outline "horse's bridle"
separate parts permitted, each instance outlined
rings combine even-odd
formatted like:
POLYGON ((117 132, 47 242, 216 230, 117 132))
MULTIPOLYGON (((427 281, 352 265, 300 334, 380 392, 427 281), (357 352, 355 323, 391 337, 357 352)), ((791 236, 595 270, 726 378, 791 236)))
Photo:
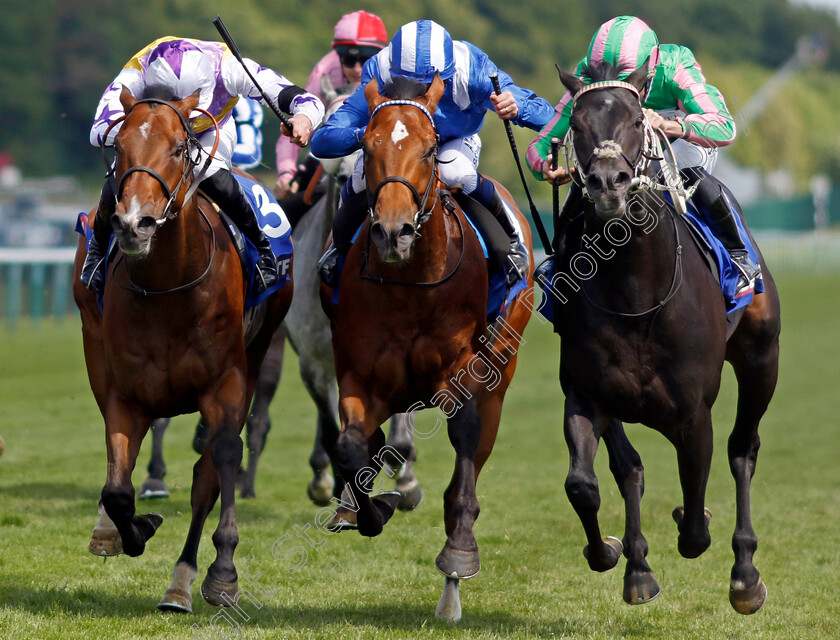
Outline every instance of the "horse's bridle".
MULTIPOLYGON (((181 175, 174 189, 170 189, 165 179, 156 171, 150 167, 143 165, 132 166, 124 172, 115 186, 114 192, 120 200, 125 181, 132 173, 139 172, 147 173, 158 181, 167 199, 162 215, 156 222, 158 226, 175 217, 196 191, 217 150, 219 139, 219 126, 214 116, 206 110, 198 108, 194 109, 209 118, 216 130, 214 145, 199 173, 191 183, 178 210, 172 212, 172 206, 178 194, 194 168, 198 165, 203 148, 193 133, 191 127, 179 110, 172 102, 155 98, 138 99, 126 113, 110 124, 103 135, 103 140, 107 140, 108 133, 118 124, 124 120, 137 104, 162 104, 172 109, 177 115, 187 136, 183 154, 181 175)), ((115 164, 109 161, 107 153, 108 145, 103 143, 103 151, 108 172, 107 176, 110 181, 115 179, 115 164)))
MULTIPOLYGON (((633 172, 632 182, 637 190, 641 185, 650 186, 647 172, 653 160, 662 160, 661 152, 657 154, 657 144, 656 133, 645 117, 644 119, 644 138, 638 154, 635 160, 631 160, 622 149, 619 154, 625 161, 633 172)), ((574 143, 574 129, 570 126, 563 143, 567 168, 571 160, 576 170, 572 175, 573 179, 582 190, 584 195, 591 200, 586 185, 587 174, 592 164, 598 156, 597 151, 593 152, 584 164, 579 160, 574 143)), ((583 87, 576 92, 573 98, 572 114, 578 100, 583 95, 591 91, 616 88, 626 89, 633 93, 641 107, 641 99, 639 91, 635 86, 629 83, 617 80, 606 80, 592 83, 583 87)))
POLYGON ((432 116, 423 104, 410 100, 400 99, 386 101, 377 106, 371 114, 370 119, 381 109, 388 106, 410 105, 419 109, 428 119, 435 133, 435 142, 432 171, 424 193, 422 197, 414 185, 403 176, 388 176, 379 182, 372 193, 368 191, 368 198, 369 214, 373 220, 375 213, 375 206, 382 188, 387 184, 396 182, 405 185, 410 191, 414 201, 418 208, 413 221, 414 229, 418 232, 423 223, 427 221, 437 202, 437 192, 431 207, 428 207, 428 201, 435 185, 439 179, 438 172, 439 158, 438 160, 439 137, 432 116))
MULTIPOLYGON (((410 190, 418 209, 414 217, 414 227, 416 235, 420 237, 419 229, 430 217, 439 199, 443 203, 445 211, 454 216, 458 224, 461 237, 464 238, 464 229, 461 220, 456 213, 449 192, 443 189, 435 189, 435 198, 430 207, 427 206, 434 185, 439 182, 438 167, 439 163, 438 152, 440 138, 431 114, 422 104, 411 100, 400 99, 383 102, 371 112, 371 119, 382 108, 388 106, 409 105, 420 109, 430 122, 435 133, 435 144, 433 158, 433 166, 430 178, 422 198, 417 189, 412 183, 402 176, 388 176, 378 183, 372 194, 368 193, 369 213, 373 221, 375 206, 381 190, 386 184, 394 182, 402 184, 410 190)), ((369 265, 370 245, 370 233, 367 239, 368 245, 364 260, 360 270, 360 278, 381 284, 411 286, 425 288, 437 287, 451 279, 462 265, 466 246, 462 243, 459 260, 451 271, 435 282, 421 282, 397 280, 377 276, 371 273, 369 265)))

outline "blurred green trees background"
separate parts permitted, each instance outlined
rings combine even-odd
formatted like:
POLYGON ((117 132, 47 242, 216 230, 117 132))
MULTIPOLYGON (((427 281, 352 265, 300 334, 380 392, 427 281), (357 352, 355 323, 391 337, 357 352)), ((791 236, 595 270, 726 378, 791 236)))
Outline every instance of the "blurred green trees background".
MULTIPOLYGON (((138 4, 119 0, 5 0, 0 35, 0 150, 10 152, 25 175, 42 176, 59 173, 75 175, 93 183, 102 172, 101 154, 88 144, 88 132, 101 92, 133 54, 155 38, 168 34, 218 40, 210 20, 220 13, 244 54, 303 85, 312 67, 329 48, 333 26, 342 14, 361 8, 382 15, 390 33, 407 21, 429 17, 446 26, 454 38, 472 41, 520 83, 555 103, 563 92, 553 64, 570 69, 584 53, 591 35, 600 23, 622 12, 641 16, 657 31, 661 41, 682 43, 694 50, 710 82, 721 88, 730 105, 744 105, 774 71, 794 54, 799 37, 819 32, 826 45, 825 65, 798 73, 732 146, 732 158, 767 172, 782 168, 792 171, 797 186, 805 188, 812 173, 823 170, 840 183, 840 125, 835 106, 840 95, 840 32, 835 15, 780 0, 623 0, 530 0, 524 3, 501 0, 369 0, 352 3, 323 0, 239 0, 235 3, 192 0, 146 0, 138 4)), ((493 119, 485 124, 482 168, 518 191, 518 180, 501 124, 493 119)), ((273 147, 279 128, 268 113, 266 118, 265 173, 269 174, 274 162, 273 147)), ((529 130, 516 132, 521 155, 533 136, 529 130)))

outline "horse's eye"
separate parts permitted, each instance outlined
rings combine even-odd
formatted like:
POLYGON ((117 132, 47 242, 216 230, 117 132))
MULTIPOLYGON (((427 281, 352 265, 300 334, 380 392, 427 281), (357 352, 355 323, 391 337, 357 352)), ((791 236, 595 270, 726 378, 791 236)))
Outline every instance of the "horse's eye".
POLYGON ((185 144, 183 143, 179 143, 173 155, 177 157, 178 156, 183 155, 185 151, 185 144))
POLYGON ((635 126, 638 128, 642 126, 644 122, 645 119, 643 115, 641 115, 636 119, 635 126))
POLYGON ((574 133, 578 133, 579 132, 579 128, 578 125, 573 122, 570 122, 570 128, 574 133))

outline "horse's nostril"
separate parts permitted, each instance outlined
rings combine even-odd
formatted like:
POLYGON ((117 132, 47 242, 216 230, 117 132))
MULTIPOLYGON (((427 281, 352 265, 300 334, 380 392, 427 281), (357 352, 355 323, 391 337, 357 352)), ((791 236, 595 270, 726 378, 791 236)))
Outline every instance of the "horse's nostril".
POLYGON ((110 216, 109 222, 114 232, 119 232, 122 227, 122 223, 120 217, 115 214, 110 216))
POLYGON ((603 182, 600 176, 596 174, 590 174, 586 179, 586 183, 589 191, 597 191, 601 190, 603 186, 603 182))
POLYGON ((399 234, 398 232, 398 237, 410 237, 414 236, 416 232, 416 228, 412 224, 408 223, 404 223, 401 228, 399 234))
POLYGON ((630 174, 623 171, 619 171, 616 175, 614 180, 616 185, 622 185, 630 181, 630 174))
POLYGON ((372 224, 370 233, 372 237, 375 242, 384 242, 386 238, 385 232, 382 226, 378 221, 372 224))
POLYGON ((157 225, 157 220, 152 216, 143 216, 138 223, 138 228, 153 228, 157 225))

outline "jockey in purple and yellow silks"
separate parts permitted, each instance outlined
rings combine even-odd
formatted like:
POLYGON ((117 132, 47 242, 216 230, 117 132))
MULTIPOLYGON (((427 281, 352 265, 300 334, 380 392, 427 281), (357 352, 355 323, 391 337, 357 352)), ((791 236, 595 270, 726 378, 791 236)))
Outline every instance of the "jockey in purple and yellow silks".
MULTIPOLYGON (((232 112, 240 97, 248 97, 263 102, 262 94, 241 65, 224 43, 166 36, 151 43, 132 58, 105 91, 99 103, 89 139, 93 146, 111 145, 121 125, 114 126, 108 133, 108 140, 102 140, 110 125, 125 113, 119 96, 125 88, 137 99, 151 97, 168 100, 180 100, 200 90, 198 106, 213 115, 219 126, 217 131, 210 119, 196 112, 190 123, 200 145, 208 150, 212 149, 218 133, 218 146, 201 182, 201 190, 216 201, 257 249, 259 258, 253 292, 256 296, 276 283, 278 277, 276 263, 270 244, 260 228, 247 198, 231 173, 231 159, 238 139, 232 112)), ((304 147, 308 143, 312 130, 320 124, 325 110, 319 100, 281 75, 246 58, 244 62, 259 85, 280 110, 291 114, 291 131, 284 130, 294 143, 304 147)), ((103 263, 111 232, 110 218, 116 206, 116 195, 109 179, 102 191, 91 240, 81 276, 82 284, 100 294, 104 287, 103 263)))
MULTIPOLYGON (((733 142, 737 130, 723 97, 715 87, 707 83, 691 50, 675 44, 660 44, 654 31, 641 19, 631 16, 619 16, 603 24, 592 38, 586 57, 577 65, 574 75, 585 80, 585 69, 607 63, 618 68, 620 80, 646 62, 648 69, 648 85, 642 96, 642 107, 651 125, 669 136, 678 166, 685 180, 698 185, 691 201, 726 248, 741 273, 738 286, 739 292, 750 291, 761 268, 750 259, 734 218, 738 205, 729 198, 718 180, 711 175, 716 161, 717 149, 733 142)), ((535 177, 558 184, 569 182, 573 177, 562 166, 555 170, 550 169, 550 140, 555 137, 563 140, 567 133, 573 104, 572 95, 567 91, 555 108, 555 115, 528 147, 527 161, 535 177)), ((581 191, 577 185, 572 185, 557 228, 562 229, 580 207, 581 191)))

